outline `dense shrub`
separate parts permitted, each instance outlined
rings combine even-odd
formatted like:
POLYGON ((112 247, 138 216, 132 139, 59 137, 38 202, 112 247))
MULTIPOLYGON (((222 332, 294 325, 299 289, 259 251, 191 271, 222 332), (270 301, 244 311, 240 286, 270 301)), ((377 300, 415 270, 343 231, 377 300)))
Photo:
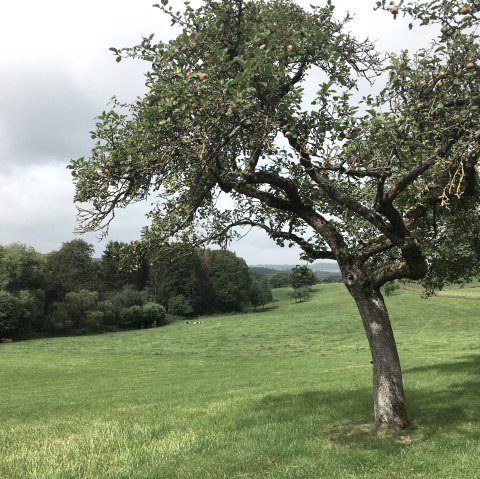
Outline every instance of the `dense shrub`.
POLYGON ((45 326, 47 330, 54 334, 62 333, 67 332, 71 329, 74 323, 69 314, 66 304, 61 302, 55 302, 50 305, 48 313, 45 318, 45 326))
POLYGON ((14 294, 18 301, 16 314, 18 319, 18 323, 15 332, 15 337, 21 339, 27 338, 31 336, 33 330, 41 330, 44 313, 45 305, 44 299, 45 297, 44 291, 40 290, 21 290, 14 294))
POLYGON ((143 319, 142 307, 138 305, 132 305, 134 306, 125 307, 120 310, 119 319, 120 317, 120 327, 134 327, 138 324, 141 324, 143 319))
POLYGON ((303 287, 299 288, 295 288, 289 291, 289 296, 292 301, 298 302, 302 302, 307 300, 310 296, 311 295, 310 288, 308 287, 303 287))
POLYGON ((81 324, 82 328, 84 328, 90 331, 97 331, 102 329, 104 318, 104 312, 96 310, 94 311, 90 311, 86 312, 82 320, 81 324))
POLYGON ((154 302, 150 302, 145 304, 142 308, 143 321, 142 322, 141 327, 148 327, 154 325, 154 324, 158 326, 166 323, 166 311, 164 307, 160 304, 154 302))
POLYGON ((120 312, 120 319, 122 327, 137 328, 143 328, 150 327, 154 325, 162 325, 166 323, 166 310, 161 304, 150 302, 142 306, 136 305, 128 307, 122 308, 120 312))
POLYGON ((281 271, 277 273, 276 273, 269 277, 269 284, 271 288, 281 288, 290 286, 290 273, 286 271, 281 271))
POLYGON ((69 316, 73 323, 74 328, 89 328, 88 324, 91 320, 87 320, 87 314, 92 311, 95 310, 98 303, 98 292, 94 291, 82 290, 78 292, 70 292, 65 295, 65 302, 69 316))
POLYGON ((253 276, 250 288, 250 301, 252 305, 255 309, 260 306, 264 307, 265 305, 273 300, 272 293, 268 283, 268 279, 258 279, 253 276))
POLYGON ((106 298, 114 305, 114 309, 118 311, 133 306, 140 306, 144 304, 149 301, 150 297, 148 291, 140 291, 135 289, 131 286, 126 286, 120 291, 111 292, 106 298))
POLYGON ((104 325, 113 328, 118 325, 118 314, 112 301, 107 300, 97 303, 96 310, 103 313, 103 321, 104 325))
POLYGON ((168 302, 168 312, 173 315, 186 317, 190 316, 195 312, 190 302, 183 294, 179 294, 170 298, 168 302))
POLYGON ((17 329, 19 321, 18 313, 20 305, 19 300, 12 294, 8 292, 0 290, 0 335, 5 336, 9 336, 14 335, 17 329))

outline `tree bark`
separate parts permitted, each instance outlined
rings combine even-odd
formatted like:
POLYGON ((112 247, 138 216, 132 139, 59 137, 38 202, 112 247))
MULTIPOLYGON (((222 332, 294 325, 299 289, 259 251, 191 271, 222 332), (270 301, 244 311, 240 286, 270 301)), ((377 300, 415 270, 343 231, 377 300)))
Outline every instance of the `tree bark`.
POLYGON ((401 368, 395 340, 388 313, 383 297, 378 289, 370 285, 346 284, 355 301, 361 316, 371 351, 373 366, 373 387, 375 422, 377 426, 382 428, 389 427, 400 429, 406 428, 409 424, 403 387, 401 368))

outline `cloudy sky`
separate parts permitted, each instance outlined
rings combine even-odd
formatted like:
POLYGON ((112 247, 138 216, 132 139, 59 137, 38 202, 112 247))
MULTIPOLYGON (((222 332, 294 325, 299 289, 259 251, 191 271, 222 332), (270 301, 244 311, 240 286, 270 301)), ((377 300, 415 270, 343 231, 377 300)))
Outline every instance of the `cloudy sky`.
MULTIPOLYGON (((1 3, 0 13, 0 244, 24 243, 42 252, 58 249, 62 243, 74 238, 76 210, 72 200, 74 189, 66 166, 71 159, 88 155, 92 145, 89 132, 94 129, 94 118, 105 108, 109 98, 115 94, 121 101, 131 101, 144 92, 144 73, 148 65, 139 61, 125 61, 117 64, 108 47, 132 46, 152 32, 159 39, 167 40, 175 34, 169 23, 152 4, 152 0, 83 0, 79 2, 60 0, 21 0, 1 3)), ((347 6, 356 17, 349 27, 356 35, 378 40, 378 49, 399 51, 404 48, 413 49, 423 41, 418 31, 409 32, 404 21, 393 21, 389 13, 373 12, 374 0, 340 1, 333 2, 338 6, 338 16, 344 15, 347 6)), ((298 263, 298 251, 279 248, 260 233, 252 233, 231 247, 250 264, 298 263)), ((146 224, 144 204, 137 204, 118 214, 112 225, 108 240, 130 241, 138 238, 141 227, 146 224)), ((106 242, 99 243, 95 234, 82 236, 94 245, 99 256, 106 242)), ((306 7, 312 0, 297 0, 306 7)), ((179 8, 183 2, 173 0, 179 8)))

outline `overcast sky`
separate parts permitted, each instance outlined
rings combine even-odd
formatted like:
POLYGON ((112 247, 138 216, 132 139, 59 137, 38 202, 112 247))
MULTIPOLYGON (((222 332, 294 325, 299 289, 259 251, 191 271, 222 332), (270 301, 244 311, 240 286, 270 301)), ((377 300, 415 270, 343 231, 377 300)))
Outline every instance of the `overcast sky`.
MULTIPOLYGON (((121 101, 131 101, 144 92, 144 74, 149 64, 138 61, 123 61, 118 65, 108 47, 132 46, 152 32, 159 39, 167 40, 175 35, 168 20, 152 7, 152 0, 83 0, 79 2, 60 0, 21 0, 1 3, 0 14, 0 244, 22 242, 42 252, 57 250, 63 242, 74 239, 76 210, 72 200, 74 191, 67 165, 71 159, 88 155, 92 144, 89 133, 94 127, 94 118, 105 108, 110 97, 116 95, 121 101)), ((345 13, 347 5, 355 17, 349 28, 360 37, 368 36, 376 40, 380 51, 412 49, 423 42, 418 31, 409 32, 404 21, 394 22, 388 13, 373 11, 374 0, 336 0, 339 18, 345 13)), ((252 233, 230 247, 251 264, 280 263, 298 263, 298 250, 279 248, 261 233, 252 233)), ((139 203, 120 213, 112 224, 108 240, 131 241, 138 238, 141 227, 147 223, 144 217, 145 205, 139 203)), ((106 242, 99 243, 94 233, 82 237, 95 245, 99 256, 106 242)), ((297 0, 307 7, 313 0, 297 0)), ((179 8, 183 2, 173 1, 179 8)))

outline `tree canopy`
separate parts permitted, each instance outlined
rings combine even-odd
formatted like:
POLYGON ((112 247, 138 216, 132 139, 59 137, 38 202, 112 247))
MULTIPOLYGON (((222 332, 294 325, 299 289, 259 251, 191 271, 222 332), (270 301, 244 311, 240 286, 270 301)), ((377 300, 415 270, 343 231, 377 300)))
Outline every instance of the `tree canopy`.
POLYGON ((335 20, 333 2, 305 10, 291 0, 205 0, 197 10, 187 4, 184 11, 176 13, 166 0, 156 6, 181 28, 181 33, 169 42, 156 42, 151 34, 134 48, 112 49, 119 60, 128 56, 145 60, 152 66, 147 74, 148 93, 129 106, 114 100, 114 108, 100 114, 93 136, 97 141, 90 157, 72 161, 71 167, 76 189, 75 201, 92 205, 79 210, 81 230, 105 230, 117 209, 152 196, 151 226, 142 233, 146 244, 179 239, 196 243, 229 241, 241 226, 262 228, 278 245, 298 244, 306 259, 336 259, 345 283, 357 303, 371 347, 374 367, 375 412, 377 424, 404 427, 408 424, 397 352, 380 287, 395 279, 423 280, 430 292, 450 281, 466 281, 479 273, 479 196, 477 187, 480 126, 479 45, 477 31, 480 6, 477 0, 460 5, 452 0, 376 2, 377 9, 411 17, 411 29, 421 25, 434 25, 439 35, 418 51, 385 56, 375 51, 373 43, 353 37, 346 28, 350 18, 335 20), (361 81, 373 82, 377 79, 385 85, 379 94, 365 94, 360 103, 354 95, 361 81), (313 99, 306 96, 306 84, 315 80, 318 90, 313 99), (227 195, 232 206, 221 200, 227 195))
POLYGON ((306 287, 308 288, 318 282, 317 278, 313 270, 304 265, 303 266, 297 265, 292 270, 290 274, 290 285, 295 289, 306 287))
POLYGON ((8 291, 14 291, 30 289, 38 289, 45 286, 45 258, 39 253, 32 248, 22 244, 15 243, 7 246, 0 246, 0 289, 4 289, 8 291))
MULTIPOLYGON (((117 208, 155 194, 157 200, 151 212, 152 226, 145 230, 145 238, 166 240, 178 235, 191 240, 229 238, 234 226, 251 225, 264 229, 278 244, 297 243, 309 259, 326 258, 363 264, 376 285, 398 278, 433 278, 449 276, 467 278, 479 261, 470 245, 479 243, 475 164, 478 151, 478 43, 473 32, 477 17, 454 12, 454 2, 407 2, 399 7, 424 23, 443 23, 437 42, 413 54, 406 52, 383 63, 369 41, 358 41, 345 31, 345 21, 335 21, 332 4, 306 12, 292 1, 206 1, 198 11, 188 6, 183 14, 173 12, 172 7, 160 6, 184 31, 169 43, 155 43, 150 35, 139 46, 115 51, 119 58, 130 55, 152 62, 147 77, 148 93, 122 113, 122 105, 100 115, 94 137, 99 140, 90 157, 72 161, 77 201, 92 202, 93 209, 80 211, 83 230, 104 228, 117 208), (381 71, 389 74, 387 85, 378 97, 366 95, 361 105, 350 101, 359 78, 375 78, 381 71), (304 87, 310 73, 320 79, 318 91, 309 108, 304 108, 304 87), (220 192, 228 193, 235 202, 233 208, 217 208, 220 192)), ((471 14, 479 8, 472 4, 471 14)))
POLYGON ((94 247, 82 239, 76 239, 63 243, 60 249, 52 252, 47 255, 47 265, 49 289, 54 293, 61 297, 68 292, 94 288, 96 272, 93 257, 94 247))

